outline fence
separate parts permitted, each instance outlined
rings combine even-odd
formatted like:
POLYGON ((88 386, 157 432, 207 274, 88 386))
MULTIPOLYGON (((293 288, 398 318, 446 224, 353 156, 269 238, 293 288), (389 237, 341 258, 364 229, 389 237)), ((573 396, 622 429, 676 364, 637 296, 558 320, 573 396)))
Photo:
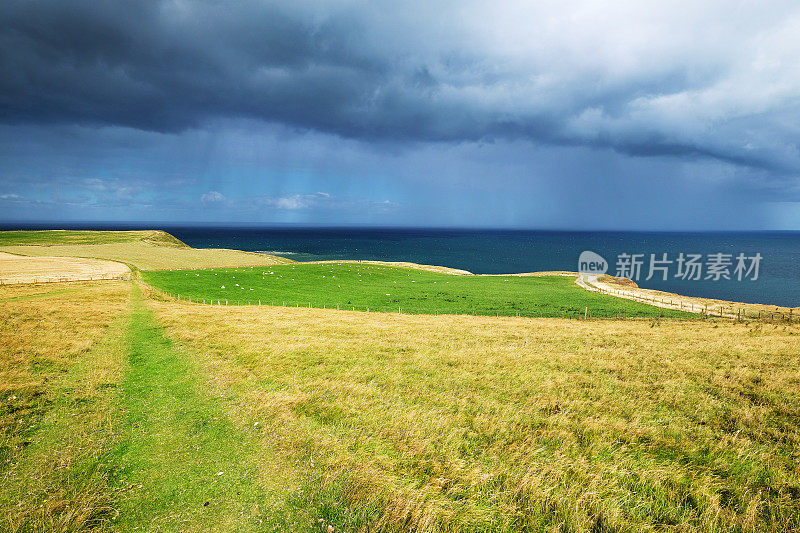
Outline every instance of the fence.
POLYGON ((575 283, 590 291, 610 295, 659 307, 704 315, 704 316, 726 318, 737 320, 752 319, 789 322, 800 321, 800 315, 794 313, 794 309, 790 308, 785 311, 758 309, 748 306, 733 304, 698 302, 677 297, 658 296, 649 293, 628 291, 623 289, 604 288, 593 285, 578 278, 575 283))
POLYGON ((273 306, 315 309, 323 309, 406 314, 494 316, 499 317, 552 318, 586 319, 593 318, 616 319, 643 318, 666 318, 662 317, 631 314, 623 310, 611 312, 586 307, 563 309, 557 312, 544 309, 538 312, 529 309, 521 312, 505 310, 475 308, 471 309, 452 309, 448 310, 432 309, 408 311, 401 306, 390 308, 386 306, 373 307, 348 304, 316 305, 311 302, 305 302, 282 300, 261 300, 209 298, 195 298, 159 290, 165 296, 174 300, 195 304, 219 306, 273 306))
POLYGON ((0 278, 0 286, 5 285, 11 285, 32 284, 45 283, 64 282, 87 281, 120 280, 131 281, 131 273, 130 273, 112 274, 78 275, 70 276, 40 276, 24 278, 0 278))

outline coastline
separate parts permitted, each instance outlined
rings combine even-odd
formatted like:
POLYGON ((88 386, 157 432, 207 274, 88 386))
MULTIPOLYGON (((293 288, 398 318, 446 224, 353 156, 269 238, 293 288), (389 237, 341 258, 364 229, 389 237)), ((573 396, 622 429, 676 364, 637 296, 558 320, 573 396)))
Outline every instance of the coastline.
MULTIPOLYGON (((186 244, 169 233, 153 230, 145 232, 130 232, 129 237, 132 242, 112 242, 98 243, 94 239, 107 232, 81 232, 92 244, 85 242, 72 244, 47 242, 1 246, 0 250, 27 256, 53 256, 103 259, 125 264, 135 269, 153 270, 179 268, 207 268, 213 266, 234 266, 241 262, 238 266, 283 263, 311 264, 328 263, 358 263, 410 268, 451 275, 496 277, 555 276, 575 277, 575 283, 586 290, 645 303, 658 307, 729 318, 789 318, 800 317, 800 307, 741 302, 723 299, 691 296, 683 294, 639 287, 629 280, 624 281, 608 276, 582 279, 575 271, 553 270, 498 274, 475 274, 467 270, 438 265, 424 264, 407 261, 347 260, 326 260, 298 261, 270 254, 225 248, 195 248, 186 244), (170 261, 152 263, 152 257, 144 264, 136 265, 143 260, 140 256, 158 254, 158 250, 169 251, 170 261), (137 247, 147 248, 140 251, 137 247)), ((63 234, 56 234, 60 241, 63 234)))
POLYGON ((793 320, 800 319, 800 307, 788 307, 765 304, 758 304, 690 296, 658 290, 642 288, 626 278, 616 278, 612 276, 580 275, 576 272, 575 283, 585 289, 617 297, 645 303, 667 309, 672 309, 706 315, 737 319, 757 319, 764 318, 793 320))

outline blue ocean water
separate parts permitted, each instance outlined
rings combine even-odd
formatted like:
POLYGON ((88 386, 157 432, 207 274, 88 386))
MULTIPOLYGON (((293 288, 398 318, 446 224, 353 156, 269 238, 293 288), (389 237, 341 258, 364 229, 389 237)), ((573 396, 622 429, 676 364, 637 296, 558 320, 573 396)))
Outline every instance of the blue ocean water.
POLYGON ((640 286, 695 296, 786 306, 800 306, 800 232, 751 232, 741 233, 719 232, 685 233, 649 232, 592 232, 513 230, 330 228, 220 228, 174 227, 168 231, 193 247, 221 247, 273 253, 301 261, 323 259, 350 259, 404 261, 446 266, 487 274, 527 272, 541 270, 577 270, 578 257, 583 250, 593 250, 609 262, 609 273, 616 274, 619 254, 642 254, 641 274, 637 282, 640 286), (702 270, 700 281, 679 278, 677 260, 681 254, 701 254, 703 264, 707 265, 710 254, 729 254, 731 265, 727 268, 730 279, 706 279, 707 269, 702 270), (747 268, 751 266, 751 258, 760 253, 758 278, 753 281, 754 271, 738 280, 735 272, 736 256, 744 254, 747 268), (664 270, 655 270, 652 278, 647 281, 651 253, 659 260, 665 258, 673 264, 659 263, 666 268, 667 279, 663 280, 664 270))
MULTIPOLYGON (((588 232, 566 231, 378 228, 302 228, 298 227, 254 228, 187 226, 160 226, 193 247, 227 248, 274 253, 297 260, 348 259, 407 261, 465 269, 475 273, 512 273, 545 270, 577 270, 578 257, 583 250, 595 251, 609 262, 609 273, 616 274, 619 254, 642 254, 641 276, 636 281, 640 286, 694 296, 795 307, 800 305, 800 232, 588 232), (680 254, 700 254, 706 267, 709 254, 729 254, 731 263, 728 269, 731 280, 706 279, 706 268, 699 280, 680 279, 676 261, 680 254), (758 279, 752 280, 753 273, 739 281, 735 274, 736 258, 741 253, 748 259, 760 253, 758 279), (651 253, 659 260, 667 253, 666 280, 662 279, 664 272, 656 270, 652 278, 646 281, 651 253)), ((66 229, 137 229, 143 226, 114 224, 98 225, 51 225, 5 226, 10 229, 58 227, 66 229)))

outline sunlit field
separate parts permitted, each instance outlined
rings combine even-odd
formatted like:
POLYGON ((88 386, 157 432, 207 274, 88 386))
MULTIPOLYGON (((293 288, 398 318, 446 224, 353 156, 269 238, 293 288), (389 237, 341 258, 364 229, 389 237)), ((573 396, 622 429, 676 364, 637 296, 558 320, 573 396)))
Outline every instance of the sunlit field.
POLYGON ((696 316, 590 292, 578 287, 570 277, 560 276, 525 277, 511 276, 458 276, 407 268, 361 263, 298 264, 265 268, 201 269, 182 271, 155 271, 141 273, 145 281, 173 296, 200 302, 234 305, 271 305, 429 314, 466 314, 539 317, 582 317, 587 314, 593 317, 691 317, 696 316))
MULTIPOLYGON (((569 277, 471 276, 365 263, 298 264, 140 272, 145 283, 115 281, 0 286, 0 529, 11 531, 420 531, 431 532, 794 531, 800 528, 800 345, 798 324, 702 319, 585 291, 569 277)), ((53 246, 156 246, 141 241, 53 246)))
POLYGON ((121 409, 117 394, 127 355, 126 334, 131 282, 80 282, 0 287, 0 480, 0 531, 78 531, 105 526, 115 514, 115 490, 107 457, 120 430, 121 409))
POLYGON ((184 243, 168 233, 158 230, 118 231, 68 230, 53 230, 33 231, 22 230, 18 231, 0 231, 0 246, 21 245, 42 245, 46 246, 59 245, 100 244, 144 241, 163 246, 186 247, 184 243))
POLYGON ((0 251, 26 256, 57 256, 101 259, 121 262, 133 269, 165 269, 253 265, 266 266, 277 264, 291 263, 291 260, 276 256, 225 249, 199 249, 190 247, 165 231, 0 231, 0 251))
POLYGON ((798 326, 713 320, 567 320, 552 318, 408 315, 262 306, 212 306, 165 299, 161 292, 119 281, 0 288, 0 392, 2 403, 0 454, 0 528, 11 531, 149 530, 327 531, 793 531, 800 527, 800 468, 798 326))
POLYGON ((340 530, 433 531, 792 531, 800 526, 800 403, 799 327, 721 322, 576 320, 379 314, 271 307, 218 307, 159 301, 152 305, 165 330, 208 378, 215 395, 226 400, 228 416, 261 440, 260 470, 268 477, 301 480, 294 494, 320 520, 340 530))
POLYGON ((0 0, 0 533, 800 533, 800 2, 448 1, 0 0))

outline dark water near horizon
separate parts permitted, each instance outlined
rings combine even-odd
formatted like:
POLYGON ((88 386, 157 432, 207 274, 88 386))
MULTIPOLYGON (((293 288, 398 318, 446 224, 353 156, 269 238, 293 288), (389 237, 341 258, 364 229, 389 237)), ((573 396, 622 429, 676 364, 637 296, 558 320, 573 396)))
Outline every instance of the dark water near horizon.
MULTIPOLYGON (((616 274, 618 254, 643 254, 640 278, 636 281, 640 286, 695 296, 795 307, 800 305, 800 232, 647 232, 435 229, 367 228, 301 228, 297 227, 257 228, 160 226, 193 247, 226 248, 273 253, 301 261, 327 259, 348 259, 406 261, 458 268, 481 274, 513 273, 543 270, 577 270, 578 257, 583 250, 595 251, 608 261, 610 274, 616 274), (689 280, 678 277, 677 259, 679 254, 702 254, 702 280, 689 280), (731 254, 729 270, 731 280, 706 279, 709 254, 731 254), (752 281, 753 273, 737 282, 735 273, 736 257, 740 253, 749 258, 761 254, 758 279, 752 281), (673 263, 665 265, 669 279, 662 281, 663 271, 658 271, 647 281, 651 253, 660 259, 665 252, 673 263)), ((103 225, 72 225, 57 226, 68 229, 135 229, 143 226, 103 225)), ((43 229, 44 225, 10 226, 5 229, 43 229)))

